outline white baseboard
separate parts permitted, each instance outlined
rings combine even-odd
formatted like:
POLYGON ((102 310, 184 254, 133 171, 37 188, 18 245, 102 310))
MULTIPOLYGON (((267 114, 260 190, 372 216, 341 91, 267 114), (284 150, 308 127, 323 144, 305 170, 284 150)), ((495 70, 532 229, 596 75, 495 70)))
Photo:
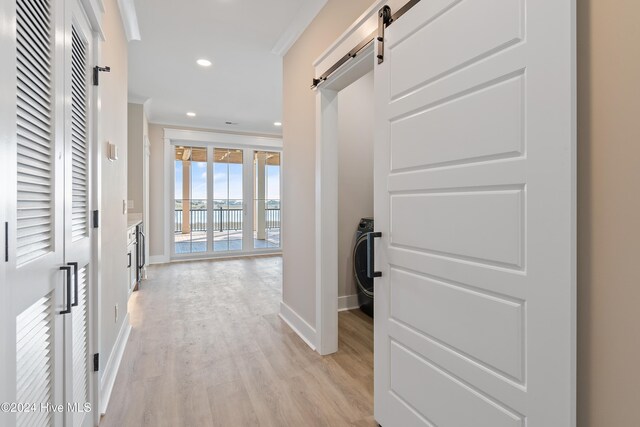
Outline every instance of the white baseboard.
POLYGON ((315 342, 316 340, 316 330, 310 325, 291 308, 283 302, 280 303, 280 312, 279 316, 289 325, 312 350, 316 350, 315 342))
POLYGON ((357 294, 352 295, 342 296, 338 297, 338 311, 343 311, 355 309, 359 308, 358 302, 358 298, 357 294))
POLYGON ((100 384, 100 402, 99 404, 100 414, 105 415, 116 378, 131 330, 131 326, 129 320, 129 314, 127 313, 117 337, 112 351, 104 368, 100 384))
POLYGON ((170 258, 163 255, 156 255, 154 256, 150 256, 149 259, 149 265, 160 264, 168 263, 170 262, 170 258))

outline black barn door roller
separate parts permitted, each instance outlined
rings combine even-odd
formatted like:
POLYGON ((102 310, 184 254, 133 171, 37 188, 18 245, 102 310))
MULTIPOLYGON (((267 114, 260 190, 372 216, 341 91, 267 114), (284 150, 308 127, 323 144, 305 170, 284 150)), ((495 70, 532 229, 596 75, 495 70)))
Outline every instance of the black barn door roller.
POLYGON ((384 61, 384 30, 395 21, 403 15, 421 0, 411 0, 392 15, 390 6, 386 5, 379 10, 378 15, 378 29, 371 34, 360 43, 341 58, 324 73, 319 77, 312 80, 311 89, 316 89, 321 83, 325 81, 336 71, 343 65, 351 59, 356 57, 364 48, 368 46, 376 40, 379 42, 378 45, 377 59, 379 64, 384 61))

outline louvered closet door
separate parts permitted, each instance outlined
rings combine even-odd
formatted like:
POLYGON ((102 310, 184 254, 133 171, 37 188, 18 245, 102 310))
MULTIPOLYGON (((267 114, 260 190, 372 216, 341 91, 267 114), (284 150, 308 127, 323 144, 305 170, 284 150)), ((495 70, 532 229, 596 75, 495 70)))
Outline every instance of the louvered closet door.
POLYGON ((64 83, 62 67, 64 45, 59 38, 63 16, 57 2, 50 0, 5 0, 0 3, 0 14, 5 22, 16 22, 14 37, 1 36, 0 55, 3 59, 0 83, 4 106, 0 107, 3 151, 3 172, 8 179, 1 185, 9 196, 6 206, 9 240, 6 286, 10 287, 10 302, 2 326, 11 333, 2 344, 5 359, 4 373, 11 382, 6 384, 9 401, 33 404, 32 411, 1 415, 0 425, 37 426, 61 425, 62 415, 42 409, 41 405, 63 404, 63 317, 61 313, 69 296, 64 293, 66 275, 60 268, 63 264, 63 190, 64 140, 62 106, 64 83))
POLYGON ((66 382, 65 389, 65 401, 76 405, 74 410, 67 413, 67 425, 80 426, 91 424, 91 413, 84 411, 84 405, 92 402, 92 374, 90 360, 90 319, 89 315, 90 291, 90 235, 91 231, 89 203, 90 197, 91 108, 93 87, 90 80, 93 60, 90 26, 77 0, 68 0, 66 25, 67 49, 65 57, 66 92, 70 95, 65 106, 65 150, 66 154, 65 181, 65 262, 77 267, 78 272, 74 279, 74 298, 72 310, 65 324, 65 350, 72 356, 65 359, 66 382))

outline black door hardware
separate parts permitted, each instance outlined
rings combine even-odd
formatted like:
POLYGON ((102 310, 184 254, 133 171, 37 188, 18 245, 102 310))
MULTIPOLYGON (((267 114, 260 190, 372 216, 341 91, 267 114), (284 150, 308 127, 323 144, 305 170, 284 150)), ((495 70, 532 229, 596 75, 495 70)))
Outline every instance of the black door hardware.
POLYGON ((72 266, 74 269, 74 301, 72 305, 73 307, 78 306, 79 283, 78 270, 78 263, 76 262, 68 262, 67 265, 72 266))
POLYGON ((325 81, 336 71, 349 60, 356 57, 363 49, 375 40, 378 40, 378 50, 376 55, 378 64, 381 64, 384 60, 384 36, 385 28, 389 26, 421 1, 419 0, 410 0, 393 15, 389 6, 387 4, 378 11, 378 29, 364 39, 363 41, 341 58, 324 73, 319 77, 312 80, 311 88, 316 89, 319 85, 325 81))
POLYGON ((102 72, 110 72, 111 68, 108 66, 103 67, 97 66, 96 65, 93 69, 93 85, 98 87, 99 83, 99 73, 102 72))
POLYGON ((61 311, 60 314, 66 314, 71 313, 72 302, 71 291, 72 286, 71 283, 71 266, 66 265, 59 268, 66 272, 66 309, 61 311))
POLYGON ((368 232, 367 235, 367 274, 368 278, 372 279, 376 277, 381 277, 382 273, 378 271, 375 271, 375 265, 374 267, 375 259, 374 238, 380 238, 382 234, 379 232, 368 232))

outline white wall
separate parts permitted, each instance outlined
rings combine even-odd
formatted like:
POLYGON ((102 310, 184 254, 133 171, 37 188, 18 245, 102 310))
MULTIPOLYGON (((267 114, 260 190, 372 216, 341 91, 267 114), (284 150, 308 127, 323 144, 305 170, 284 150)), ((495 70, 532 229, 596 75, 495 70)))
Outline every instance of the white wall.
POLYGON ((144 104, 128 103, 128 147, 127 152, 128 174, 127 195, 129 203, 128 208, 129 213, 143 213, 144 190, 143 188, 144 178, 144 171, 143 167, 144 157, 144 137, 148 135, 148 125, 144 104))
POLYGON ((102 172, 101 191, 101 263, 100 267, 101 295, 100 349, 103 368, 113 349, 115 341, 127 312, 127 290, 126 227, 127 219, 122 207, 123 200, 127 200, 127 47, 127 43, 118 6, 116 0, 106 0, 103 24, 106 40, 101 46, 101 64, 111 66, 111 72, 101 74, 100 83, 101 108, 99 114, 99 122, 101 138, 99 142, 102 172), (107 140, 115 143, 118 147, 119 160, 109 161, 106 154, 107 140), (119 317, 116 322, 114 311, 116 303, 119 307, 119 317))
MULTIPOLYGON (((164 217, 165 207, 165 192, 166 194, 164 179, 165 172, 164 167, 164 126, 150 123, 149 126, 150 154, 149 169, 150 192, 149 197, 149 224, 146 225, 150 257, 159 259, 165 257, 164 248, 164 235, 166 222, 164 217)), ((170 254, 166 254, 167 258, 170 254)))
POLYGON ((371 72, 338 93, 338 153, 339 157, 338 236, 338 296, 356 295, 356 285, 353 273, 353 263, 352 252, 355 241, 354 236, 360 219, 364 217, 373 217, 373 153, 374 89, 373 72, 371 72))
POLYGON ((283 252, 283 302, 312 327, 315 327, 315 227, 315 137, 316 93, 310 89, 311 81, 314 76, 313 62, 369 7, 373 4, 373 0, 330 0, 284 57, 283 76, 283 145, 286 165, 283 169, 283 232, 282 236, 283 252))

